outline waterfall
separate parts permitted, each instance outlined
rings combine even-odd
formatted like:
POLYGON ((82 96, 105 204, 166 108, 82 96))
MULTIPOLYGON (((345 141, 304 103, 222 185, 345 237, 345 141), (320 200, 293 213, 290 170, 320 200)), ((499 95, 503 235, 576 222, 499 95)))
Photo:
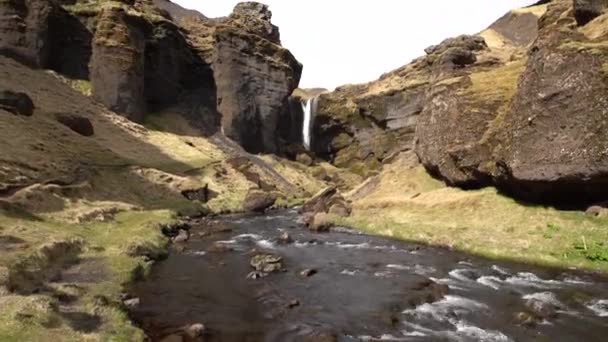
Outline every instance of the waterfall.
POLYGON ((311 133, 312 125, 314 118, 314 113, 316 101, 316 97, 310 97, 306 102, 302 101, 302 106, 304 115, 302 131, 303 144, 308 151, 311 147, 311 133))

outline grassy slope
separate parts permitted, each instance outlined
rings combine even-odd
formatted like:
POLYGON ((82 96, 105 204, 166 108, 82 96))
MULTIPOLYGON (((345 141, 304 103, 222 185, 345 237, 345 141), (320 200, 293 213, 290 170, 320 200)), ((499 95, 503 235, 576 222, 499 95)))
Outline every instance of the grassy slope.
MULTIPOLYGON (((212 140, 203 138, 182 119, 169 111, 152 116, 145 126, 132 123, 113 113, 82 94, 79 83, 73 90, 74 84, 49 72, 30 69, 0 56, 0 87, 27 93, 37 106, 33 117, 19 117, 0 110, 0 279, 0 341, 130 341, 143 339, 141 331, 130 324, 125 315, 118 307, 118 296, 124 286, 149 266, 142 257, 131 257, 126 253, 138 246, 159 253, 167 247, 167 240, 160 234, 159 223, 174 221, 178 213, 188 214, 203 210, 218 212, 238 211, 248 190, 257 186, 225 161, 232 156, 212 140), (56 284, 45 278, 45 290, 37 295, 20 295, 3 291, 1 274, 28 260, 33 260, 33 271, 41 273, 44 268, 40 250, 46 244, 53 241, 69 241, 74 238, 83 239, 84 245, 77 268, 79 274, 87 274, 86 265, 92 263, 102 270, 101 275, 93 273, 92 279, 69 284, 56 284), (66 305, 56 299, 58 292, 69 291, 79 288, 75 301, 69 304, 69 310, 99 318, 101 323, 92 333, 80 329, 57 308, 66 305), (82 137, 57 122, 54 113, 71 113, 89 118, 96 129, 93 137, 82 137), (219 196, 205 204, 186 200, 180 191, 200 188, 206 184, 219 196), (96 296, 101 294, 117 305, 104 306, 96 305, 96 296), (117 215, 101 221, 96 218, 100 213, 118 211, 117 215), (1 243, 8 238, 19 238, 19 243, 8 246, 1 243)), ((288 179, 292 192, 286 195, 286 203, 296 202, 308 194, 316 192, 324 186, 310 171, 278 158, 263 157, 278 174, 259 174, 262 179, 282 190, 286 185, 276 178, 288 179)))
POLYGON ((604 272, 608 271, 608 250, 604 244, 608 242, 608 220, 588 216, 581 212, 567 212, 544 207, 524 205, 499 194, 492 188, 470 191, 449 188, 429 176, 422 167, 416 164, 412 156, 403 156, 381 172, 379 185, 370 193, 355 200, 353 216, 341 222, 371 233, 390 236, 402 239, 446 246, 487 257, 513 260, 562 267, 576 267, 604 272))

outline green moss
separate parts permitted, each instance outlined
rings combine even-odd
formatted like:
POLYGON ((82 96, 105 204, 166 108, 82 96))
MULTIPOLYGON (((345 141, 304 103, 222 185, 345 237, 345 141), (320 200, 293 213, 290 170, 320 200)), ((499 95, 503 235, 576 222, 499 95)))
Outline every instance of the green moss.
POLYGON ((594 55, 602 55, 608 53, 608 42, 606 41, 595 42, 581 41, 576 41, 568 40, 563 43, 559 47, 561 50, 570 52, 587 53, 594 55))
POLYGON ((98 316, 101 320, 101 326, 91 335, 74 330, 57 312, 55 301, 50 293, 43 292, 34 296, 26 296, 12 295, 1 298, 2 306, 0 313, 0 341, 81 341, 94 335, 94 340, 130 341, 143 339, 143 333, 131 324, 126 314, 113 306, 99 306, 95 301, 100 295, 113 301, 117 300, 125 285, 134 280, 135 270, 146 270, 149 266, 143 256, 134 255, 129 249, 134 245, 145 245, 149 254, 161 254, 167 249, 168 241, 161 233, 159 223, 168 223, 174 220, 174 214, 169 211, 160 211, 125 212, 118 214, 115 221, 105 223, 101 222, 82 225, 74 225, 51 221, 32 221, 26 218, 10 217, 0 214, 0 226, 3 234, 14 235, 26 241, 29 247, 16 253, 0 251, 0 266, 14 268, 14 262, 36 254, 36 248, 46 241, 70 238, 84 240, 85 247, 79 257, 84 261, 94 262, 103 275, 94 281, 86 284, 79 284, 84 291, 73 304, 73 310, 98 316))

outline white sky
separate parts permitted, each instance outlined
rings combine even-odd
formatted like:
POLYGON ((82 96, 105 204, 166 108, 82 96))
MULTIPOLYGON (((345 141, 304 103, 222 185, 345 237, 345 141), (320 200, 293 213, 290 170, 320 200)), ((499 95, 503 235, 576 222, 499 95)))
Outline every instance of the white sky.
MULTIPOLYGON (((376 79, 382 74, 399 67, 424 54, 423 49, 446 38, 466 33, 471 34, 481 31, 511 9, 532 4, 535 0, 380 0, 261 0, 269 5, 273 15, 272 22, 280 28, 282 43, 305 66, 300 86, 304 88, 321 87, 331 89, 342 84, 367 82, 376 79)), ((185 8, 196 9, 208 17, 227 16, 239 0, 172 0, 185 8)))

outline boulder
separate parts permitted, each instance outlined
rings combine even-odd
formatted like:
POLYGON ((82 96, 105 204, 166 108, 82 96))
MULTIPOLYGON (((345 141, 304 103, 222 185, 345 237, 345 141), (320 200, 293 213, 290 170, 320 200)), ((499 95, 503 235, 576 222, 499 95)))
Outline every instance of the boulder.
POLYGON ((269 254, 257 254, 251 258, 250 263, 251 267, 253 267, 256 271, 268 274, 268 273, 279 272, 282 268, 282 257, 277 255, 269 254))
POLYGON ((55 117, 57 121, 82 136, 89 137, 94 135, 94 128, 91 122, 88 118, 77 115, 64 113, 56 113, 55 117))
POLYGON ((574 16, 578 25, 581 26, 585 25, 592 20, 601 15, 605 12, 608 7, 608 1, 604 0, 574 0, 574 16))
POLYGON ((608 186, 608 155, 605 142, 605 133, 608 129, 606 110, 608 106, 608 80, 605 61, 608 56, 608 50, 591 48, 606 43, 606 37, 589 38, 577 30, 571 2, 555 1, 549 5, 547 13, 543 16, 538 37, 531 49, 527 64, 508 113, 501 122, 498 137, 499 144, 497 166, 497 181, 504 191, 524 200, 554 204, 577 205, 591 204, 606 200, 605 190, 608 186))
POLYGON ((0 109, 7 111, 16 115, 30 116, 34 114, 33 113, 35 107, 31 99, 27 94, 19 92, 15 92, 8 90, 0 90, 0 109))
POLYGON ((326 212, 329 208, 329 204, 333 197, 337 195, 338 193, 337 189, 333 186, 329 186, 315 194, 312 198, 305 202, 300 211, 302 213, 306 213, 310 212, 313 213, 322 212, 326 212))
POLYGON ((325 232, 329 231, 332 226, 333 228, 333 216, 325 213, 317 213, 312 219, 308 225, 308 227, 311 231, 318 232, 325 232))
POLYGON ((271 193, 260 190, 250 190, 246 196, 243 202, 242 207, 244 211, 251 212, 262 212, 271 207, 276 202, 277 198, 276 194, 271 193))

